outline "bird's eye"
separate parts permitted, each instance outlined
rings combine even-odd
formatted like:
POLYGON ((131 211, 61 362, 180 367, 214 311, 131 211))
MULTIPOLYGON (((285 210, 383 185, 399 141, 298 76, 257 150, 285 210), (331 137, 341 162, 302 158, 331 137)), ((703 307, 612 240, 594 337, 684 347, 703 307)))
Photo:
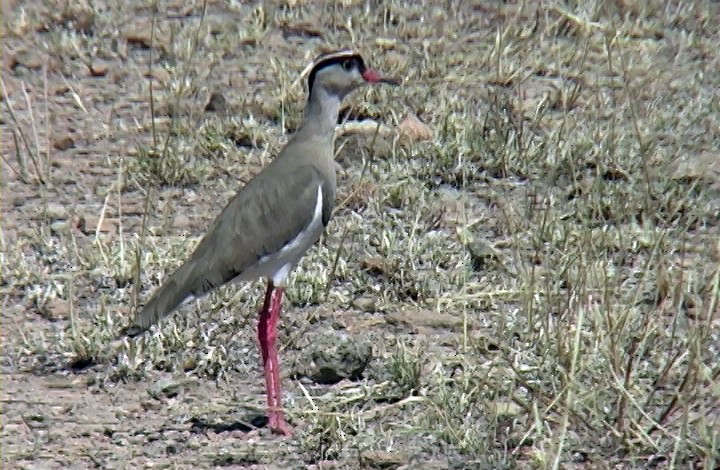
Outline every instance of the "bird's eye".
POLYGON ((348 59, 342 62, 342 66, 345 71, 349 71, 352 70, 353 66, 354 65, 352 60, 348 59))

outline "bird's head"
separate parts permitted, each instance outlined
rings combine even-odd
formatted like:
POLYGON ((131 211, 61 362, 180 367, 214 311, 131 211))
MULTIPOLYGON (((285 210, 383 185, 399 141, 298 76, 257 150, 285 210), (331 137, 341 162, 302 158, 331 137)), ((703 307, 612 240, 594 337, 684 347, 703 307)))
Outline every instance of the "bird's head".
POLYGON ((322 55, 312 64, 308 77, 309 94, 312 95, 314 89, 321 87, 327 92, 337 96, 341 99, 354 90, 367 84, 384 83, 394 85, 400 85, 399 80, 384 77, 378 72, 366 66, 364 60, 357 52, 350 50, 344 50, 322 55))

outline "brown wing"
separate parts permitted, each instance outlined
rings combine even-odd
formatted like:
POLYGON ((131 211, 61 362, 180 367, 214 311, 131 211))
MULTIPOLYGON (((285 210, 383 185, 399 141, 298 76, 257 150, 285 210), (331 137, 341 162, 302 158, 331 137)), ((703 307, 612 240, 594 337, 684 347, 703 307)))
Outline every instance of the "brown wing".
MULTIPOLYGON (((220 215, 207 237, 200 243, 191 257, 203 273, 202 285, 196 283, 193 289, 194 295, 202 295, 210 289, 227 282, 256 264, 260 258, 278 251, 308 226, 311 221, 317 200, 317 190, 324 183, 316 169, 309 165, 298 168, 282 179, 284 184, 271 184, 261 175, 234 197, 220 215), (217 246, 224 247, 218 252, 217 246)), ((323 214, 332 210, 332 200, 325 197, 323 201, 323 214)), ((324 216, 323 220, 326 225, 328 217, 324 216)), ((327 187, 322 191, 327 194, 327 187)))
POLYGON ((171 312, 191 294, 198 297, 231 280, 253 266, 264 256, 278 251, 309 225, 316 204, 318 187, 323 185, 323 224, 328 223, 334 202, 334 188, 324 180, 318 170, 310 164, 294 168, 270 167, 259 174, 234 196, 220 214, 188 260, 176 270, 135 317, 135 335, 171 312), (277 175, 278 171, 283 171, 282 178, 277 175), (283 184, 274 184, 280 180, 283 184))

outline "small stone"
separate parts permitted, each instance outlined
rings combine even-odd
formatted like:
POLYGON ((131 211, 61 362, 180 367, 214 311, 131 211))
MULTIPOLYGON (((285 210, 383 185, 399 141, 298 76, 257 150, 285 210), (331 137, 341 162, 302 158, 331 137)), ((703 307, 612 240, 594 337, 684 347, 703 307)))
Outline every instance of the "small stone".
POLYGON ((170 80, 170 75, 168 71, 163 68, 158 67, 154 67, 150 72, 145 72, 143 76, 146 78, 152 78, 158 82, 162 84, 168 83, 170 80))
POLYGON ((674 180, 692 182, 700 182, 707 185, 714 191, 720 191, 720 153, 713 151, 711 152, 703 152, 689 156, 682 156, 670 165, 671 176, 674 180))
POLYGON ((573 88, 572 84, 560 77, 539 77, 530 77, 522 82, 521 89, 519 94, 520 98, 519 109, 527 117, 535 116, 541 109, 561 110, 577 104, 577 102, 573 103, 569 100, 568 90, 573 88))
POLYGON ((63 151, 74 147, 75 143, 71 136, 63 136, 53 140, 53 147, 58 150, 63 151))
POLYGON ((369 450, 361 452, 360 456, 360 460, 362 463, 364 468, 381 469, 387 469, 391 470, 396 469, 403 465, 407 464, 409 462, 408 457, 399 453, 376 450, 374 451, 369 450))
POLYGON ((11 61, 11 68, 13 69, 19 66, 24 67, 28 69, 38 69, 42 67, 45 62, 44 58, 40 52, 36 51, 19 51, 14 56, 11 61))
POLYGON ((323 31, 314 24, 310 22, 298 22, 296 23, 285 23, 280 25, 280 28, 285 38, 294 37, 323 38, 323 31))
POLYGON ((383 316, 388 325, 401 325, 404 331, 408 330, 413 332, 426 331, 436 331, 441 329, 454 330, 463 326, 463 318, 446 312, 443 312, 427 309, 410 308, 390 311, 383 316))
POLYGON ((367 135, 376 136, 392 135, 392 129, 372 119, 365 119, 361 121, 348 121, 336 128, 336 137, 341 137, 353 135, 367 135))
POLYGON ((495 264, 501 264, 503 260, 501 253, 490 243, 486 240, 479 236, 477 236, 470 240, 466 245, 470 258, 473 269, 478 272, 488 268, 488 266, 495 264))
POLYGON ((140 405, 144 411, 153 411, 158 410, 164 407, 163 403, 157 400, 150 398, 145 399, 140 399, 140 405))
POLYGON ((48 202, 46 209, 46 213, 47 217, 51 220, 55 220, 66 219, 68 216, 68 212, 67 208, 63 205, 59 203, 55 202, 48 202))
POLYGON ((77 4, 68 4, 63 10, 59 19, 68 28, 83 34, 91 34, 93 30, 94 22, 96 18, 96 14, 94 10, 88 7, 81 2, 77 2, 77 4))
POLYGON ((217 92, 213 92, 210 97, 208 102, 205 107, 205 111, 220 112, 227 112, 227 105, 226 101, 224 97, 221 93, 217 92))
POLYGON ((51 223, 50 226, 51 233, 56 234, 54 235, 65 233, 70 225, 67 220, 58 220, 51 223))
POLYGON ((341 331, 329 330, 314 337, 312 342, 303 351, 300 361, 293 374, 297 378, 306 377, 319 384, 335 384, 344 379, 357 380, 361 377, 372 357, 372 345, 369 340, 348 334, 341 331))
POLYGON ((48 428, 50 424, 50 420, 46 415, 31 413, 22 416, 22 419, 25 425, 26 425, 31 429, 44 429, 48 428))
POLYGON ((184 361, 182 366, 183 370, 187 372, 197 368, 198 364, 197 359, 191 357, 189 358, 188 358, 184 361))
POLYGON ((161 397, 172 398, 178 395, 180 391, 192 386, 196 385, 196 381, 192 379, 188 379, 162 378, 155 382, 147 391, 150 396, 156 399, 160 399, 161 397))
POLYGON ((510 418, 515 417, 519 415, 524 412, 524 409, 519 405, 512 401, 497 401, 490 404, 490 408, 494 413, 496 417, 501 418, 510 418))
POLYGON ((136 202, 128 202, 123 205, 123 214, 127 216, 134 215, 140 215, 144 214, 145 210, 145 204, 140 201, 136 202))
POLYGON ((375 40, 375 44, 381 48, 385 50, 389 50, 393 49, 397 46, 398 42, 396 39, 392 38, 384 38, 380 37, 382 38, 376 38, 375 40))
POLYGON ((362 180, 352 183, 347 190, 342 189, 338 199, 344 201, 347 207, 357 212, 361 212, 368 207, 369 202, 379 191, 379 186, 372 182, 365 180, 362 180))
POLYGON ((53 321, 63 320, 69 318, 70 314, 70 304, 67 300, 56 298, 52 298, 43 305, 39 307, 39 312, 43 318, 53 321))
POLYGON ((101 77, 106 76, 109 70, 109 65, 104 62, 96 62, 90 64, 88 68, 91 76, 96 77, 101 77))
POLYGON ((64 95, 70 91, 70 87, 66 84, 59 84, 51 88, 50 93, 54 95, 60 96, 64 95))
POLYGON ((148 49, 152 47, 164 49, 169 40, 170 36, 161 25, 157 24, 153 27, 151 18, 141 18, 135 21, 128 23, 121 33, 129 45, 130 44, 148 49), (154 35, 150 34, 154 31, 154 35))
POLYGON ((374 296, 365 295, 367 296, 362 296, 355 299, 352 302, 353 307, 365 312, 372 312, 377 310, 377 303, 374 296))
POLYGON ((361 269, 371 275, 376 277, 381 276, 387 274, 388 270, 386 259, 382 257, 369 257, 361 260, 361 269))
POLYGON ((191 227, 191 219, 187 215, 183 214, 177 214, 173 220, 173 227, 182 230, 189 230, 191 227))
POLYGON ((413 113, 408 113, 404 119, 399 123, 398 128, 400 135, 411 140, 419 141, 430 140, 433 138, 433 133, 429 126, 425 124, 413 113))
POLYGON ((103 233, 113 234, 116 232, 117 222, 113 219, 103 218, 101 221, 99 217, 92 215, 88 215, 79 217, 76 227, 82 232, 87 235, 93 234, 97 231, 103 233))

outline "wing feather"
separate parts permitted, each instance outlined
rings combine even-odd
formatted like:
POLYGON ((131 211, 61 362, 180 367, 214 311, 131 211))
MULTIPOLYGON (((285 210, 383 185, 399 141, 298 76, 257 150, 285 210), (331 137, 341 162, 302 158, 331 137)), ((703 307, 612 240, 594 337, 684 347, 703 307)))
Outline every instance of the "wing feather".
POLYGON ((264 256, 278 251, 309 225, 317 200, 317 188, 323 186, 323 224, 328 223, 334 202, 335 185, 326 181, 314 166, 306 164, 288 168, 282 178, 276 179, 277 173, 283 167, 269 167, 254 178, 233 197, 218 216, 205 237, 201 240, 189 259, 176 270, 135 317, 135 326, 138 331, 146 329, 174 310, 181 303, 191 295, 199 297, 242 274, 253 266, 264 256), (284 184, 274 184, 279 179, 284 184))

